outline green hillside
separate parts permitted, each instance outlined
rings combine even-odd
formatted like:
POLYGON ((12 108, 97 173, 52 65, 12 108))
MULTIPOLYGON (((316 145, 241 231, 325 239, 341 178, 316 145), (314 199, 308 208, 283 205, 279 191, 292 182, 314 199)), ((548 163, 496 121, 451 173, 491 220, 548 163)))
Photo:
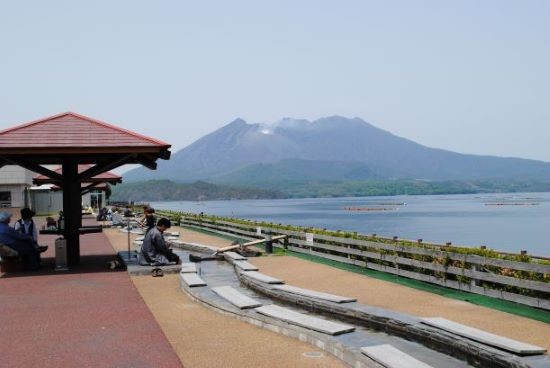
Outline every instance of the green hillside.
POLYGON ((522 192, 550 192, 550 182, 498 180, 472 181, 444 181, 406 180, 381 180, 375 179, 367 180, 330 181, 326 180, 294 181, 286 178, 253 184, 257 187, 232 186, 228 185, 212 184, 200 181, 192 183, 177 183, 167 180, 154 180, 116 185, 113 189, 111 200, 116 201, 168 201, 185 200, 194 201, 244 199, 312 198, 319 197, 349 197, 372 196, 415 195, 458 194, 522 192))
POLYGON ((199 181, 192 183, 176 183, 169 180, 151 180, 139 182, 116 185, 112 190, 111 200, 116 201, 163 201, 182 200, 197 201, 227 199, 255 199, 280 198, 284 195, 275 190, 266 190, 239 186, 219 185, 199 181))

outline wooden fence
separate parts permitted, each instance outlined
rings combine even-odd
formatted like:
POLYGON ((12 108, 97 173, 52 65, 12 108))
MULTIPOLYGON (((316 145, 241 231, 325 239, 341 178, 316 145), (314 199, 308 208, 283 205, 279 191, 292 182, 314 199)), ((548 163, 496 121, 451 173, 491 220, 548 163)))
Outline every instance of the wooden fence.
MULTIPOLYGON (((263 237, 267 234, 274 235, 286 234, 288 238, 284 244, 274 244, 274 246, 284 247, 290 251, 319 257, 417 280, 450 288, 493 297, 544 309, 550 310, 550 262, 532 257, 524 257, 527 261, 510 260, 510 253, 501 253, 498 258, 457 252, 450 247, 440 247, 436 245, 419 243, 415 246, 395 239, 376 238, 364 240, 370 236, 353 233, 353 237, 337 236, 285 230, 275 226, 259 226, 254 222, 221 220, 198 216, 183 216, 180 225, 227 235, 232 235, 243 238, 252 239, 263 237)), ((522 255, 515 255, 521 259, 522 255)))

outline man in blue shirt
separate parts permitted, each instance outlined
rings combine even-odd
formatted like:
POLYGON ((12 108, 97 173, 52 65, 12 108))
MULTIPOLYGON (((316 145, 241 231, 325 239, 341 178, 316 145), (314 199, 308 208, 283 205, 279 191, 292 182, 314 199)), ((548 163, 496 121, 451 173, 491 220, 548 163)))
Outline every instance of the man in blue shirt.
POLYGON ((29 235, 23 234, 9 226, 9 224, 12 214, 9 212, 4 211, 0 213, 0 243, 17 251, 22 258, 26 268, 32 270, 37 270, 40 266, 40 254, 33 240, 29 235))

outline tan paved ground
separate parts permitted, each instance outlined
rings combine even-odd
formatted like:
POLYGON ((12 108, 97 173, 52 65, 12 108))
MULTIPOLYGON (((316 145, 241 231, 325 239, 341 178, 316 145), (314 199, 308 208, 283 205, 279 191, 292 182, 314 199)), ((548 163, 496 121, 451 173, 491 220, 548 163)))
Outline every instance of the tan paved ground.
MULTIPOLYGON (((250 259, 251 263, 257 265, 263 273, 285 280, 288 284, 346 296, 356 297, 359 302, 421 316, 439 316, 508 337, 545 347, 550 350, 550 324, 540 322, 460 301, 443 297, 396 284, 367 277, 289 256, 266 256, 250 259)), ((186 364, 186 358, 191 366, 209 366, 209 355, 217 351, 204 346, 220 344, 224 351, 233 351, 225 345, 234 340, 235 351, 247 351, 241 345, 250 345, 256 347, 265 343, 248 342, 247 331, 251 326, 231 319, 199 306, 190 300, 180 291, 175 277, 166 277, 158 282, 158 278, 141 277, 134 278, 134 282, 172 343, 186 364), (181 338, 188 335, 188 328, 195 332, 197 337, 190 343, 181 338), (211 334, 204 326, 209 323, 216 332, 211 334), (194 353, 202 348, 206 349, 207 355, 194 353), (187 326, 181 330, 175 326, 183 325, 187 326)), ((284 363, 289 366, 330 366, 337 363, 324 358, 312 363, 311 358, 301 358, 300 352, 317 350, 312 346, 303 344, 295 340, 285 339, 291 346, 307 345, 296 351, 280 354, 285 357, 291 356, 290 363, 284 363)), ((187 241, 218 246, 229 245, 230 241, 192 231, 172 228, 181 232, 181 238, 187 241)), ((286 349, 286 342, 281 342, 282 346, 255 354, 265 358, 264 363, 258 362, 258 366, 281 366, 283 363, 269 358, 274 350, 286 349)), ((269 346, 275 346, 274 339, 269 337, 269 346)), ((266 341, 263 337, 254 337, 254 341, 266 341)))
MULTIPOLYGON (((268 367, 284 367, 327 368, 346 367, 341 361, 323 352, 323 356, 319 358, 307 358, 303 353, 315 351, 322 352, 316 347, 254 326, 208 309, 193 301, 180 289, 177 275, 167 275, 161 278, 145 276, 131 277, 134 284, 150 309, 185 367, 268 367)), ((221 246, 227 245, 232 242, 217 238, 210 238, 202 234, 183 231, 182 239, 199 243, 221 246)), ((116 250, 127 250, 127 235, 115 229, 105 231, 116 250)))
POLYGON ((249 261, 260 268, 261 272, 282 279, 288 284, 330 293, 353 297, 357 298, 359 302, 373 306, 380 307, 424 317, 442 317, 504 336, 534 344, 550 349, 550 324, 545 323, 479 306, 470 303, 448 298, 385 281, 375 279, 289 256, 257 257, 249 261))

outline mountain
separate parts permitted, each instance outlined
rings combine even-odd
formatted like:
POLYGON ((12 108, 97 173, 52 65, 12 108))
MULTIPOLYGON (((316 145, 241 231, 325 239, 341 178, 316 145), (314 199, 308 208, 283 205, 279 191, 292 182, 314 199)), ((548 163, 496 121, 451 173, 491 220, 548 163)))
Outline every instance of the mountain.
POLYGON ((156 172, 141 168, 130 171, 124 175, 125 182, 153 179, 168 179, 179 182, 190 182, 198 180, 221 183, 260 185, 276 180, 282 182, 289 181, 300 182, 314 180, 334 180, 339 181, 377 179, 417 179, 438 181, 451 180, 521 179, 550 181, 550 163, 533 160, 462 154, 440 149, 426 147, 378 128, 358 118, 348 119, 337 115, 312 121, 286 118, 272 124, 248 124, 243 119, 238 119, 206 136, 174 154, 170 161, 160 163, 156 172))

